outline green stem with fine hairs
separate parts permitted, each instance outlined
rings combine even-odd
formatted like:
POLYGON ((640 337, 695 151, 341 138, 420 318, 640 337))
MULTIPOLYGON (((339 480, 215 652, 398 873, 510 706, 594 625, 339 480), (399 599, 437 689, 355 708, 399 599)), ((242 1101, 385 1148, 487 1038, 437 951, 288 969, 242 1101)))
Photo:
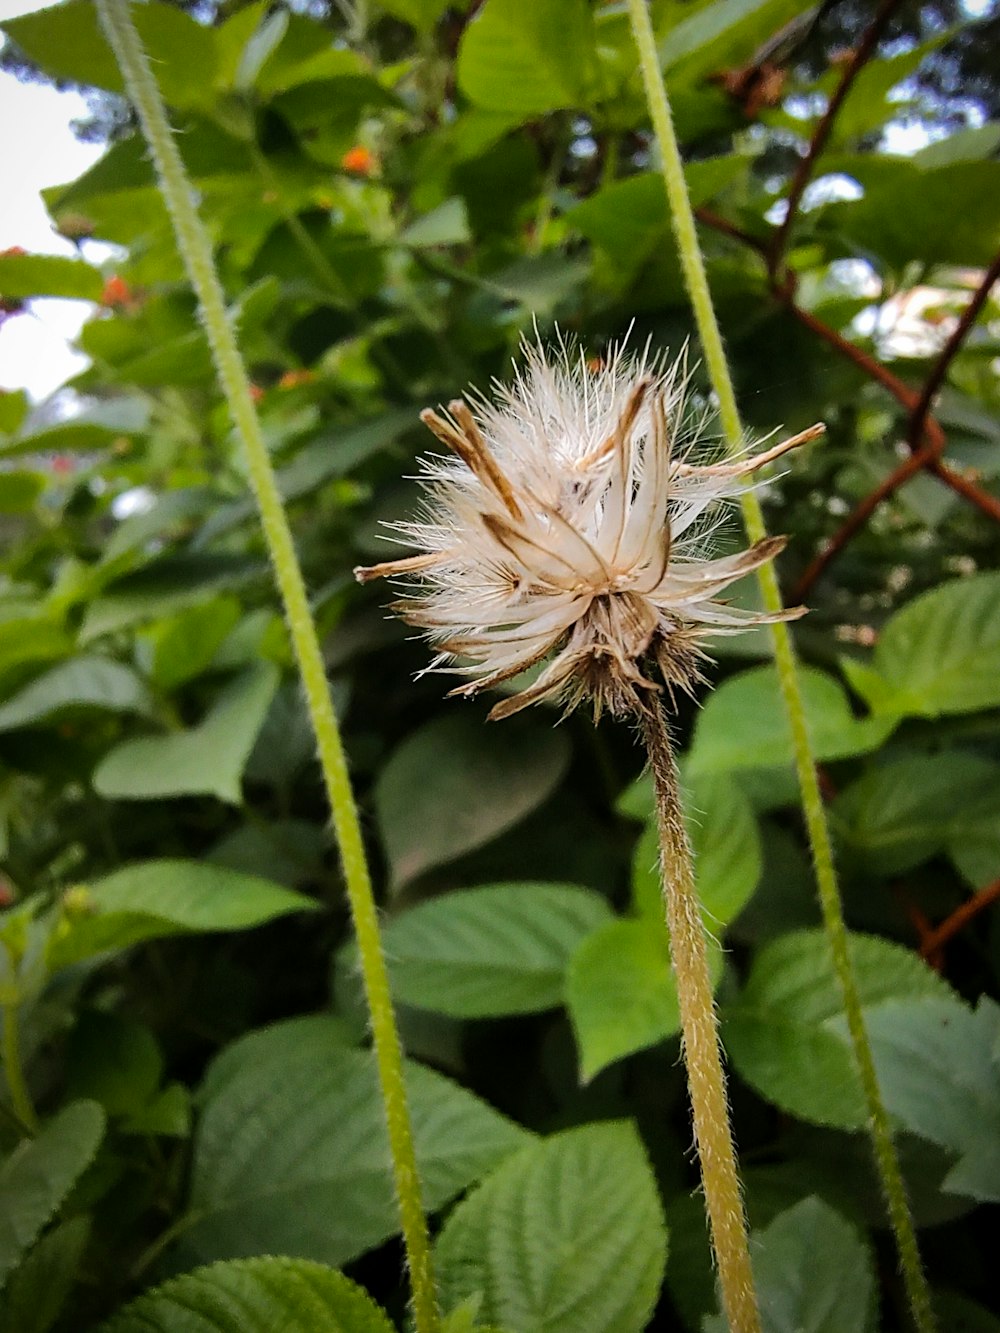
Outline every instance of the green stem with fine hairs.
MULTIPOLYGON (((849 940, 838 887, 831 840, 822 801, 793 647, 786 624, 772 625, 777 674, 792 733, 795 762, 825 928, 844 1004, 850 1038, 867 1108, 875 1161, 882 1185, 913 1320, 920 1333, 932 1333, 935 1327, 930 1292, 920 1259, 915 1230, 889 1120, 879 1085, 849 949, 849 940)), ((671 221, 710 379, 718 401, 721 422, 728 446, 734 450, 743 443, 744 434, 728 363, 706 275, 667 93, 658 63, 653 30, 645 0, 628 0, 630 19, 638 52, 649 112, 659 147, 671 221)), ((751 490, 741 498, 748 537, 755 543, 767 534, 759 501, 751 490)), ((768 563, 758 573, 765 609, 772 613, 782 610, 782 600, 774 567, 768 563)))
POLYGON ((438 1333, 440 1322, 404 1078, 402 1051, 394 1016, 374 897, 342 741, 328 688, 324 663, 291 533, 251 395, 249 382, 227 314, 223 290, 214 263, 211 244, 193 203, 193 191, 167 119, 166 110, 126 0, 96 0, 99 17, 119 63, 128 93, 136 108, 155 163, 160 186, 199 305, 218 375, 233 421, 244 444, 250 480, 282 601, 315 735, 357 939, 410 1276, 416 1333, 438 1333))
POLYGON ((684 1055, 698 1157, 724 1309, 730 1328, 738 1333, 760 1333, 761 1325, 754 1289, 744 1209, 731 1128, 720 1037, 707 958, 706 937, 695 880, 692 853, 683 816, 678 771, 665 718, 657 701, 639 716, 654 781, 660 845, 663 894, 681 1022, 684 1055))
POLYGON ((2 1007, 3 1032, 2 1037, 2 1062, 12 1107, 21 1125, 33 1135, 39 1131, 38 1118, 27 1086, 21 1052, 19 1022, 19 1004, 6 1002, 2 1007))

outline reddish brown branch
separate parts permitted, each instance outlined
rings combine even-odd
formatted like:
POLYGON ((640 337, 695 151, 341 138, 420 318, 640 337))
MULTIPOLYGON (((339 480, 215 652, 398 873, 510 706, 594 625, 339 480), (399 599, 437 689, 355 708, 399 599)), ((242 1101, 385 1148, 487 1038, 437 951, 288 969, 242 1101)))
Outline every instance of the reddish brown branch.
POLYGON ((1000 253, 998 253, 984 275, 963 311, 956 327, 947 340, 926 380, 912 415, 908 435, 911 448, 917 447, 934 398, 944 383, 949 367, 960 349, 988 298, 993 287, 1000 277, 1000 253))
POLYGON ((767 260, 768 254, 768 247, 766 243, 710 209, 701 205, 694 210, 697 219, 714 230, 726 235, 753 249, 767 260))
POLYGON ((868 521, 880 504, 920 471, 925 469, 994 520, 1000 522, 1000 501, 942 461, 947 436, 929 412, 934 398, 944 380, 949 367, 971 329, 1000 275, 1000 258, 999 254, 986 272, 936 361, 921 391, 917 394, 878 362, 804 311, 790 307, 801 320, 840 349, 891 392, 901 405, 912 410, 906 438, 912 454, 861 500, 808 566, 792 592, 792 601, 802 601, 828 566, 868 521))
POLYGON ((806 154, 801 160, 790 185, 785 216, 776 233, 771 247, 769 266, 773 276, 778 271, 802 196, 812 176, 816 162, 822 153, 829 138, 835 119, 857 76, 873 55, 876 47, 890 19, 901 0, 883 0, 873 20, 846 63, 840 81, 812 135, 806 154))
POLYGON ((920 954, 926 958, 938 951, 982 911, 1000 898, 1000 879, 997 879, 976 893, 953 912, 930 934, 921 939, 920 954))
POLYGON ((756 251, 764 259, 773 293, 795 319, 859 368, 868 378, 884 387, 910 415, 906 438, 912 453, 862 499, 809 565, 791 594, 792 601, 803 601, 820 575, 863 527, 882 502, 923 469, 927 471, 990 517, 1000 523, 1000 501, 941 460, 947 441, 943 429, 931 413, 932 400, 946 377, 949 367, 1000 275, 1000 255, 995 259, 981 281, 920 391, 914 390, 869 353, 796 303, 794 275, 778 276, 774 268, 775 254, 749 233, 709 209, 700 207, 696 212, 700 222, 756 251))
POLYGON ((959 495, 978 507, 987 517, 1000 522, 1000 500, 989 492, 976 485, 977 484, 940 460, 927 464, 927 470, 937 477, 959 495))

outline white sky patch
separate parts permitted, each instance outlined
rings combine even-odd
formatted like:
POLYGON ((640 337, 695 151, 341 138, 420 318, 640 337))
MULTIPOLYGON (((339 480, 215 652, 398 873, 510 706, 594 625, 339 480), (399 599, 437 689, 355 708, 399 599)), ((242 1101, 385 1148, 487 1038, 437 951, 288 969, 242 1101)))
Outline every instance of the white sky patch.
MULTIPOLYGON (((74 245, 54 232, 40 196, 41 189, 71 181, 91 166, 103 153, 102 145, 80 143, 70 128, 70 121, 86 113, 86 103, 78 93, 61 93, 44 84, 21 83, 10 74, 0 72, 0 174, 5 187, 0 198, 0 250, 19 245, 30 253, 76 255, 74 245)), ((0 328, 0 389, 26 388, 35 400, 45 397, 85 365, 87 360, 69 346, 92 307, 86 302, 60 300, 33 301, 27 312, 7 319, 0 328)), ((0 19, 8 19, 43 6, 34 0, 0 0, 0 19)))

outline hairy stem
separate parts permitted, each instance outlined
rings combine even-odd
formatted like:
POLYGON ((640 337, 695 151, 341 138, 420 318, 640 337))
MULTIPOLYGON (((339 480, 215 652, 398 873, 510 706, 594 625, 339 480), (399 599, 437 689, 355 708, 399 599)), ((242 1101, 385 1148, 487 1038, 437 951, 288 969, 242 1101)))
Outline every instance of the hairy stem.
POLYGON ((37 1134, 39 1127, 38 1119, 26 1081, 20 1047, 19 1008, 18 1004, 3 1004, 2 1009, 2 1062, 12 1107, 19 1121, 32 1135, 37 1134))
POLYGON ((724 1310, 733 1333, 759 1333, 761 1326, 754 1290, 746 1224, 730 1121, 720 1038, 707 957, 706 936, 695 884, 692 856, 682 811, 678 772, 665 719, 657 702, 640 719, 654 781, 661 856, 662 888, 681 1017, 683 1043, 695 1137, 724 1310))
MULTIPOLYGON (((935 1326, 929 1290, 920 1259, 915 1230, 889 1120, 881 1094, 851 958, 846 926, 836 877, 831 840, 820 792, 794 652, 786 624, 772 625, 777 674, 792 733, 795 762, 825 928, 845 1008, 851 1043, 867 1108, 875 1160, 895 1238, 912 1317, 920 1333, 931 1333, 935 1326)), ((721 425, 731 451, 742 445, 744 435, 733 384, 708 283, 666 89, 658 65, 654 35, 645 0, 628 0, 630 18, 639 56, 647 102, 660 153, 670 215, 710 379, 719 403, 721 425)), ((761 506, 752 490, 742 497, 744 521, 750 541, 762 540, 766 533, 761 506)), ((782 600, 774 568, 768 563, 758 573, 765 608, 771 613, 781 610, 782 600)))
POLYGON ((194 290, 230 413, 246 448, 248 471, 286 616, 317 743, 358 944, 412 1290, 417 1333, 435 1333, 440 1328, 427 1227, 423 1209, 403 1071, 402 1051, 394 1016, 374 898, 343 745, 328 688, 324 663, 291 533, 250 392, 250 385, 229 321, 209 239, 193 203, 193 191, 168 122, 164 104, 130 14, 128 0, 97 0, 98 12, 121 69, 130 98, 136 106, 155 164, 161 189, 194 290))

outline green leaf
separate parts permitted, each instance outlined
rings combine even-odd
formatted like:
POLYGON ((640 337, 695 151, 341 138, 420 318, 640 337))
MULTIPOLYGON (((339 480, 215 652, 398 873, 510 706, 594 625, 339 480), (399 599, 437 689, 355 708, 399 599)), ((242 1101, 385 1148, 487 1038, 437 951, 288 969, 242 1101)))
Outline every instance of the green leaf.
POLYGON ((80 632, 81 641, 86 643, 98 637, 174 613, 186 606, 203 601, 210 593, 241 586, 263 574, 265 568, 259 560, 231 553, 187 552, 178 555, 162 557, 137 571, 117 579, 103 590, 102 595, 88 605, 80 632))
MULTIPOLYGON (((3 618, 0 636, 0 678, 10 671, 35 663, 41 665, 54 659, 66 656, 73 651, 73 642, 66 630, 57 620, 46 614, 29 614, 3 618)), ((23 678, 18 674, 18 682, 23 678)))
MULTIPOLYGON (((205 1259, 274 1251, 343 1264, 397 1233, 399 1226, 382 1105, 372 1053, 345 1048, 342 1033, 284 1025, 284 1042, 255 1045, 253 1063, 237 1062, 229 1051, 226 1076, 210 1080, 195 1143, 190 1209, 194 1220, 185 1242, 205 1259)), ((406 1076, 425 1206, 434 1211, 526 1142, 525 1132, 457 1085, 426 1068, 408 1062, 406 1076)))
MULTIPOLYGON (((647 920, 614 920, 587 936, 571 960, 566 980, 566 1001, 580 1054, 580 1078, 587 1083, 611 1063, 675 1035, 681 1029, 676 983, 669 956, 668 936, 664 923, 647 920)), ((710 939, 710 966, 716 983, 721 975, 722 956, 718 945, 710 939)))
POLYGON ((53 970, 106 951, 124 949, 144 940, 180 934, 249 929, 295 911, 317 909, 314 900, 257 877, 201 862, 163 859, 144 862, 125 867, 96 882, 72 891, 77 897, 50 946, 49 966, 53 970))
MULTIPOLYGON (((848 1328, 858 1333, 873 1333, 876 1295, 874 1267, 870 1248, 840 1214, 816 1197, 808 1197, 780 1214, 766 1229, 752 1236, 751 1255, 764 1333, 844 1333, 848 1328)), ((726 1333, 729 1324, 719 1315, 704 1323, 704 1333, 726 1333)))
POLYGON ((680 1018, 675 980, 670 966, 665 928, 648 921, 618 920, 606 925, 583 942, 570 964, 566 982, 567 1004, 580 1054, 581 1079, 586 1083, 607 1066, 629 1054, 653 1045, 680 1030, 680 1018))
POLYGON ((0 447, 0 454, 7 458, 24 455, 69 452, 90 452, 105 449, 123 438, 144 432, 149 422, 149 405, 138 399, 117 395, 105 401, 94 402, 68 419, 34 429, 4 442, 0 447))
POLYGON ((337 1015, 320 1013, 281 1021, 245 1034, 224 1048, 215 1056, 207 1070, 198 1091, 198 1102, 205 1104, 218 1099, 229 1081, 234 1078, 238 1082, 253 1070, 282 1064, 287 1050, 294 1049, 297 1058, 323 1060, 332 1046, 357 1047, 360 1037, 351 1024, 337 1015))
POLYGON ((947 752, 935 755, 906 757, 875 769, 840 793, 833 810, 833 824, 838 836, 869 873, 882 876, 900 875, 945 850, 951 850, 961 865, 983 872, 972 883, 986 883, 994 866, 1000 872, 1000 766, 974 755, 947 752))
POLYGON ((212 708, 199 725, 179 733, 128 740, 113 748, 99 765, 93 775, 94 788, 108 799, 143 800, 190 795, 212 795, 235 806, 241 803, 241 776, 280 679, 272 663, 260 662, 238 675, 222 692, 212 708))
POLYGON ((125 713, 148 713, 152 711, 152 702, 144 684, 130 668, 111 659, 94 656, 80 656, 55 666, 26 686, 0 707, 0 732, 42 723, 69 709, 86 708, 125 713))
POLYGON ((472 239, 464 201, 456 197, 447 200, 439 206, 410 224, 399 236, 399 243, 415 249, 467 243, 472 239))
MULTIPOLYGON (((859 1129, 867 1123, 867 1110, 849 1041, 841 994, 825 934, 819 931, 789 933, 764 947, 755 960, 748 982, 737 1002, 723 1010, 723 1037, 735 1070, 766 1099, 804 1120, 845 1129, 859 1129)), ((849 947, 866 1019, 888 1002, 950 996, 950 989, 921 959, 902 947, 879 938, 853 934, 849 947)))
POLYGON ((162 1053, 153 1034, 141 1024, 115 1014, 84 1009, 67 1043, 65 1072, 67 1087, 73 1097, 86 1097, 100 1104, 108 1116, 118 1118, 120 1129, 127 1133, 186 1135, 189 1128, 189 1096, 180 1083, 161 1088, 164 1065, 162 1053))
MULTIPOLYGON (((3 27, 20 47, 51 76, 120 93, 124 91, 118 65, 102 34, 94 7, 85 0, 74 0, 3 23, 3 27)), ((212 30, 171 6, 151 0, 135 12, 134 21, 151 60, 155 75, 168 102, 177 107, 211 104, 216 70, 216 60, 212 30)))
POLYGON ((591 890, 555 884, 527 883, 499 885, 449 893, 424 903, 391 920, 383 931, 394 997, 400 1002, 459 1018, 529 1013, 562 1005, 564 997, 564 976, 571 956, 579 943, 611 917, 605 900, 591 890))
POLYGON ((29 514, 34 509, 36 502, 46 487, 46 477, 41 473, 24 470, 0 472, 0 514, 29 514))
POLYGON ((667 1235, 655 1181, 636 1131, 628 1123, 603 1123, 575 1128, 529 1145, 508 1160, 450 1215, 436 1246, 436 1265, 443 1306, 448 1311, 471 1297, 481 1296, 478 1318, 515 1333, 642 1333, 657 1301, 666 1259, 667 1235))
POLYGON ((90 1232, 90 1223, 86 1217, 77 1217, 54 1228, 35 1245, 8 1279, 0 1296, 0 1326, 21 1333, 47 1333, 57 1321, 78 1273, 90 1232))
POLYGON ((81 299, 95 302, 99 300, 104 287, 104 279, 99 270, 81 260, 62 256, 8 253, 0 254, 0 299, 23 299, 35 297, 58 297, 66 299, 81 299))
POLYGON ((583 0, 535 0, 528 6, 517 0, 488 0, 465 30, 458 56, 458 82, 463 93, 474 104, 492 111, 516 113, 526 118, 569 107, 587 107, 592 97, 598 72, 595 33, 590 6, 583 0))
POLYGON ((30 403, 25 390, 9 390, 0 388, 0 431, 7 433, 12 433, 18 430, 28 414, 30 403))
POLYGON ((241 617, 241 605, 234 597, 219 597, 191 607, 170 618, 156 623, 147 634, 153 649, 151 674, 161 688, 170 691, 198 676, 209 668, 218 649, 241 617))
POLYGON ((320 1264, 282 1257, 269 1257, 215 1264, 178 1277, 145 1294, 101 1326, 100 1333, 196 1333, 303 1333, 394 1333, 389 1319, 362 1289, 339 1272, 320 1264))
MULTIPOLYGON (((791 731, 780 693, 775 667, 765 666, 748 670, 727 680, 709 696, 697 720, 687 771, 690 776, 743 769, 787 765, 793 762, 791 731)), ((807 668, 798 673, 815 757, 820 760, 831 760, 866 753, 878 747, 895 726, 895 718, 872 717, 858 720, 853 716, 845 692, 833 678, 815 669, 807 668)))
POLYGON ((382 0, 381 7, 384 11, 410 24, 421 32, 429 32, 443 13, 449 6, 449 0, 382 0))
POLYGON ((1000 1008, 985 995, 974 1013, 954 997, 928 997, 915 1001, 884 1004, 870 1014, 867 1025, 888 1110, 911 1131, 958 1154, 959 1160, 944 1180, 943 1189, 980 1200, 1000 1203, 1000 1008))
POLYGON ((686 7, 665 7, 664 12, 669 16, 670 26, 659 44, 659 56, 663 71, 674 70, 687 81, 696 81, 708 74, 745 63, 764 42, 798 14, 812 7, 809 0, 716 0, 697 8, 693 15, 676 20, 681 15, 686 15, 686 7))
MULTIPOLYGON (((748 902, 760 880, 762 861, 760 833, 749 799, 731 778, 721 774, 697 778, 685 785, 684 806, 686 823, 694 857, 698 895, 709 931, 720 934, 748 902)), ((661 923, 663 919, 662 886, 659 865, 659 834, 655 815, 648 823, 633 852, 632 873, 633 908, 642 915, 661 923)))
POLYGON ((64 1202, 80 1175, 94 1158, 104 1133, 104 1117, 100 1107, 88 1100, 71 1103, 45 1125, 36 1138, 22 1141, 0 1168, 0 1284, 20 1261, 22 1256, 64 1202))
MULTIPOLYGON (((611 258, 619 290, 626 290, 646 262, 668 242, 670 225, 662 176, 655 172, 642 172, 604 186, 567 211, 566 217, 571 224, 611 258)), ((702 205, 747 174, 749 160, 741 154, 734 154, 705 159, 685 165, 685 175, 693 207, 702 205)))
POLYGON ((1000 162, 987 160, 958 162, 927 169, 903 159, 888 159, 872 155, 867 159, 837 160, 837 169, 858 177, 865 190, 863 198, 826 205, 816 224, 820 231, 848 244, 866 258, 876 255, 897 271, 916 260, 927 264, 988 265, 1000 246, 1000 162))
POLYGON ((529 720, 487 728, 481 721, 453 711, 431 722, 409 736, 391 755, 381 771, 375 794, 376 814, 396 888, 432 868, 486 843, 524 818, 550 795, 561 780, 568 761, 568 746, 564 733, 538 727, 529 720))
POLYGON ((991 572, 951 581, 920 595, 890 618, 879 637, 874 660, 874 667, 896 693, 899 710, 926 716, 971 712, 1000 705, 1000 573, 991 572))

